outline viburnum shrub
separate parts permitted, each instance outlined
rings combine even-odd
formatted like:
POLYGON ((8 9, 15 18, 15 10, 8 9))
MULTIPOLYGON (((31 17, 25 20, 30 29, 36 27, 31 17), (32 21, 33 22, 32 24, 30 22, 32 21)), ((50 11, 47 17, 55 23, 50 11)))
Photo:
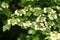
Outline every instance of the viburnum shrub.
MULTIPOLYGON (((0 20, 2 24, 1 28, 2 27, 1 29, 3 30, 0 30, 4 32, 2 33, 6 32, 7 34, 9 33, 5 31, 9 31, 11 31, 9 32, 14 31, 15 32, 16 30, 16 34, 19 36, 14 39, 10 38, 12 39, 10 39, 9 38, 5 40, 9 40, 60 40, 60 0, 0 0, 0 20), (15 26, 17 29, 14 29, 15 26)), ((13 34, 11 33, 11 35, 15 35, 13 34)))

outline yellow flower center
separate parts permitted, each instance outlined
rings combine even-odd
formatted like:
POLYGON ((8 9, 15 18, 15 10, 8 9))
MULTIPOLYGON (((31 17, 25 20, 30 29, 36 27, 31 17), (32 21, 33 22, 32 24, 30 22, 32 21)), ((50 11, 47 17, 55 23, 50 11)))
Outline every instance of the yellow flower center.
POLYGON ((56 32, 54 32, 53 35, 54 38, 57 38, 58 37, 58 33, 56 32))
POLYGON ((55 18, 56 14, 52 13, 51 16, 51 17, 55 18))
POLYGON ((41 25, 37 25, 37 28, 42 28, 41 25))
POLYGON ((46 25, 51 26, 52 24, 52 22, 50 21, 46 23, 48 24, 46 25))
POLYGON ((36 12, 37 12, 41 11, 38 9, 33 10, 36 12))
POLYGON ((15 19, 11 19, 10 22, 13 23, 17 22, 17 20, 15 19))
POLYGON ((2 5, 6 7, 8 6, 8 4, 4 2, 3 3, 2 5))
POLYGON ((20 14, 23 14, 23 11, 22 10, 18 10, 19 15, 20 14))
POLYGON ((51 9, 47 8, 46 10, 49 14, 51 11, 51 9))
POLYGON ((38 19, 43 21, 44 19, 44 17, 42 16, 38 19))

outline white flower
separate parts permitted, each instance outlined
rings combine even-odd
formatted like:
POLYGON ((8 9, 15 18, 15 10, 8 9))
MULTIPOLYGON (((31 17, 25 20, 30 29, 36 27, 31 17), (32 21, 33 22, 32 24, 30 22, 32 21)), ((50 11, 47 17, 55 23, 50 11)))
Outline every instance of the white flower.
POLYGON ((56 13, 56 11, 52 9, 51 10, 50 14, 51 13, 56 13))
POLYGON ((58 33, 58 37, 60 40, 60 33, 58 33))
POLYGON ((60 7, 58 6, 55 7, 58 9, 60 9, 60 7))
POLYGON ((15 14, 18 16, 23 16, 21 15, 26 14, 25 10, 21 9, 22 10, 15 10, 15 14))
POLYGON ((33 25, 36 25, 36 22, 32 22, 33 25))
POLYGON ((40 9, 42 8, 37 7, 33 9, 33 12, 38 11, 42 10, 40 9))
POLYGON ((24 28, 30 27, 32 25, 31 21, 25 21, 27 22, 23 23, 24 28))
POLYGON ((20 19, 17 18, 16 20, 19 22, 20 22, 20 19))
POLYGON ((31 11, 34 9, 31 7, 30 10, 31 11))
POLYGON ((41 30, 42 31, 46 29, 45 27, 42 27, 38 25, 35 25, 35 28, 33 29, 37 30, 41 30))
POLYGON ((46 30, 46 27, 44 27, 40 29, 42 31, 46 30))
POLYGON ((44 26, 45 28, 44 23, 41 23, 40 24, 43 28, 44 26))
POLYGON ((36 22, 43 22, 47 19, 46 18, 44 14, 39 16, 38 16, 36 20, 36 22))
POLYGON ((39 16, 40 15, 42 11, 41 8, 37 7, 35 7, 32 12, 33 12, 34 17, 35 16, 39 16))
POLYGON ((50 14, 48 14, 49 19, 52 20, 57 19, 57 13, 56 15, 55 11, 51 11, 53 12, 50 12, 50 14))
POLYGON ((35 26, 36 24, 36 22, 32 22, 32 25, 30 26, 35 26))
POLYGON ((1 11, 4 9, 0 8, 1 11))
POLYGON ((23 9, 26 11, 32 11, 34 9, 30 6, 32 5, 29 5, 23 9))
POLYGON ((60 14, 58 14, 59 15, 60 17, 60 14))
POLYGON ((7 23, 8 21, 8 24, 12 24, 14 27, 15 24, 19 24, 17 23, 21 21, 18 19, 13 19, 15 18, 11 19, 8 19, 7 23))
POLYGON ((54 32, 50 32, 50 39, 52 40, 56 40, 60 39, 60 33, 59 33, 55 31, 54 32))
POLYGON ((41 30, 42 31, 46 29, 46 28, 43 23, 40 23, 40 25, 36 24, 34 29, 37 30, 41 30))
POLYGON ((46 8, 46 7, 43 9, 44 13, 50 13, 52 9, 50 7, 46 8))
POLYGON ((1 5, 3 8, 8 8, 9 7, 8 3, 3 2, 1 5))
POLYGON ((46 8, 43 9, 44 13, 48 13, 46 12, 46 8))
POLYGON ((45 22, 45 26, 51 28, 51 26, 54 26, 56 24, 52 21, 45 21, 44 24, 45 22))
POLYGON ((40 30, 40 27, 42 26, 35 25, 35 29, 34 27, 35 30, 40 30))

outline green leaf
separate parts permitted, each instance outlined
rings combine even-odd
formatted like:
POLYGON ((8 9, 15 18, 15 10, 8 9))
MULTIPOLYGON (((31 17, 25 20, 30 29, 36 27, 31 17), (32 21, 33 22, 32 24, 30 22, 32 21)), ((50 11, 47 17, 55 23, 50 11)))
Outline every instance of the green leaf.
POLYGON ((26 38, 26 40, 31 40, 31 36, 27 35, 26 38))
POLYGON ((30 29, 29 31, 28 29, 28 34, 35 34, 36 31, 32 29, 30 29))
POLYGON ((18 38, 17 40, 25 40, 25 34, 21 33, 18 38))
POLYGON ((50 36, 47 36, 45 39, 45 40, 50 39, 50 36))
POLYGON ((56 4, 60 5, 60 0, 55 0, 56 4))
POLYGON ((31 39, 34 40, 39 40, 39 37, 37 36, 35 36, 31 39))
POLYGON ((7 24, 3 26, 3 31, 9 30, 11 27, 12 26, 7 24))
POLYGON ((28 11, 25 16, 31 16, 32 12, 28 11))
POLYGON ((9 9, 4 9, 3 11, 3 15, 4 14, 8 17, 10 17, 12 13, 9 9))
POLYGON ((34 14, 36 16, 38 16, 44 12, 41 10, 39 11, 35 11, 34 14))
POLYGON ((26 2, 26 0, 21 0, 21 4, 25 4, 26 2))
POLYGON ((42 30, 42 34, 46 35, 50 35, 50 31, 51 30, 47 29, 43 31, 42 30))

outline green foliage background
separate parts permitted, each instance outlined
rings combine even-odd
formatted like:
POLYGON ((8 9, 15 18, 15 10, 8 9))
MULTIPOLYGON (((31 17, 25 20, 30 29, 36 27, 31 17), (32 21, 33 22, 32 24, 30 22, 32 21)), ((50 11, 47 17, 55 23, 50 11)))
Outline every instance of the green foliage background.
MULTIPOLYGON (((16 39, 21 40, 19 39, 24 40, 45 40, 43 39, 47 36, 43 34, 42 35, 41 31, 36 31, 36 33, 34 34, 35 31, 33 30, 34 31, 33 34, 35 35, 30 34, 28 34, 28 29, 23 29, 19 26, 18 25, 12 26, 11 26, 10 30, 5 30, 7 31, 3 32, 3 27, 5 23, 6 25, 6 20, 11 17, 11 13, 12 15, 16 9, 22 9, 27 6, 30 5, 32 5, 32 7, 41 7, 43 9, 45 7, 50 7, 54 9, 55 9, 55 6, 58 5, 60 6, 60 0, 38 0, 40 1, 35 0, 31 1, 32 0, 0 0, 0 6, 3 10, 4 11, 0 11, 0 40, 18 40, 16 39), (5 2, 9 4, 9 8, 7 9, 2 8, 1 5, 2 2, 5 2)), ((57 30, 58 32, 58 27, 60 30, 60 25, 54 30, 57 30)), ((57 22, 60 22, 60 19, 56 19, 59 21, 57 22)), ((44 32, 46 31, 42 32, 45 33, 49 31, 44 32)), ((60 11, 57 12, 60 13, 60 11)), ((32 19, 32 18, 33 17, 29 18, 32 19)), ((6 26, 7 28, 9 27, 7 26, 6 26)), ((28 13, 27 15, 29 15, 28 13)), ((60 23, 57 23, 59 24, 60 24, 60 23)), ((60 17, 59 16, 59 18, 60 18, 60 17)), ((33 20, 34 20, 34 19, 33 18, 33 20)), ((57 25, 56 24, 56 26, 57 26, 57 25)), ((52 30, 53 32, 53 29, 52 30)))

